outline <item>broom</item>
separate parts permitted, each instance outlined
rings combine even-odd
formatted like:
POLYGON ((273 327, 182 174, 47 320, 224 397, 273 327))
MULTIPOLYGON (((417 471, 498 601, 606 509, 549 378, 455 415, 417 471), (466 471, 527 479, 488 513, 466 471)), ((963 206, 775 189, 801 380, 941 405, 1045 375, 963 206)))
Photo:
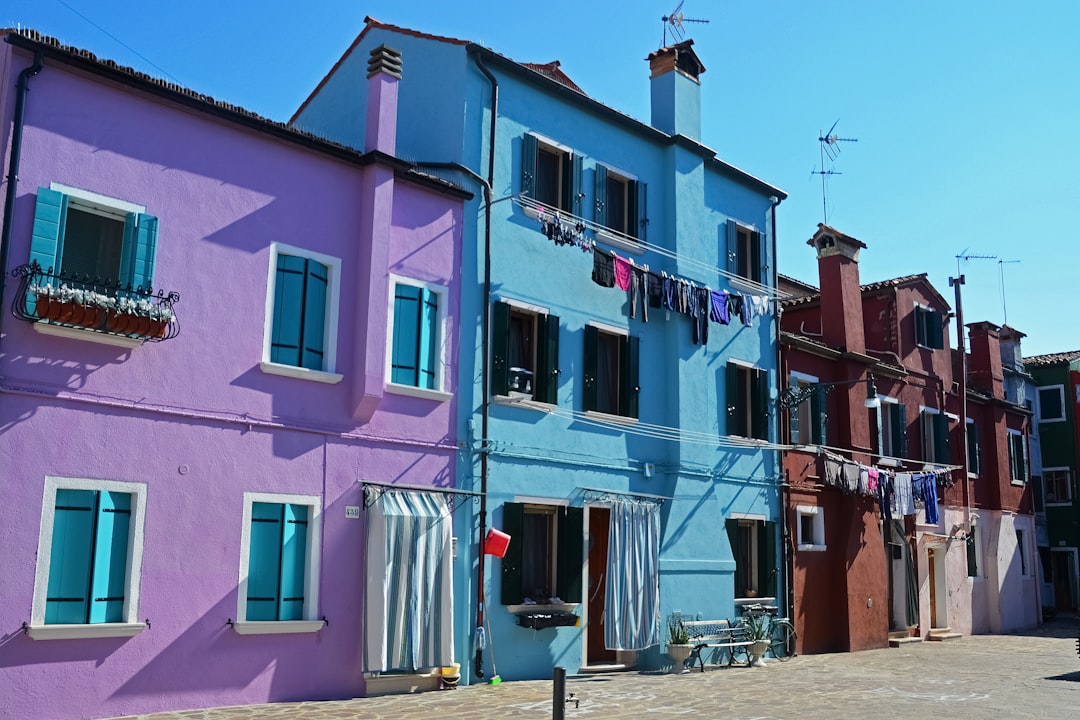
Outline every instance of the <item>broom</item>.
POLYGON ((498 674, 496 664, 494 652, 494 646, 493 637, 490 628, 490 623, 487 613, 484 617, 484 622, 487 627, 487 633, 489 640, 489 645, 492 667, 492 675, 488 682, 491 685, 501 684, 501 678, 498 674))

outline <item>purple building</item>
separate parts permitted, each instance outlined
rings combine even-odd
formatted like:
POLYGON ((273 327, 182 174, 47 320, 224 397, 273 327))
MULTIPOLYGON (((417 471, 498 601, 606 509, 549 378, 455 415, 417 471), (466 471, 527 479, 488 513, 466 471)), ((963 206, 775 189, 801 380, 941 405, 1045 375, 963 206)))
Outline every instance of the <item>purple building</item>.
POLYGON ((468 639, 451 636, 453 589, 467 586, 451 563, 451 514, 457 444, 454 433, 461 214, 466 192, 393 157, 400 55, 383 47, 371 56, 365 153, 350 150, 26 32, 10 32, 0 44, 0 149, 5 177, 0 334, 0 505, 0 718, 98 718, 176 709, 362 695, 370 672, 438 666, 464 655, 468 639), (418 633, 406 624, 433 617, 418 633))

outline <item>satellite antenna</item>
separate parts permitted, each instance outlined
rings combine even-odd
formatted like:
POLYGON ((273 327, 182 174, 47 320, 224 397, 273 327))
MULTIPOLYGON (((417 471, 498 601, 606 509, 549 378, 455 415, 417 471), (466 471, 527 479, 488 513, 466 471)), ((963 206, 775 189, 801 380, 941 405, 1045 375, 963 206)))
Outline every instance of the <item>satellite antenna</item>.
POLYGON ((819 153, 822 170, 812 170, 811 174, 821 175, 823 203, 823 222, 827 225, 826 180, 827 176, 843 174, 830 168, 826 170, 824 164, 824 158, 828 155, 830 162, 834 162, 840 153, 840 143, 849 142, 857 142, 857 138, 841 138, 834 132, 839 120, 838 118, 828 132, 819 135, 819 153))
POLYGON ((1000 287, 1003 309, 1003 324, 1007 324, 1007 313, 1005 293, 1005 287, 1003 269, 1004 264, 1017 264, 1023 262, 1020 260, 1004 260, 998 259, 999 269, 999 277, 1000 287))
POLYGON ((683 41, 685 34, 684 23, 709 23, 709 19, 702 19, 686 18, 681 9, 686 0, 681 0, 670 14, 662 17, 663 29, 663 34, 662 47, 667 47, 667 38, 669 26, 672 38, 679 41, 683 41))

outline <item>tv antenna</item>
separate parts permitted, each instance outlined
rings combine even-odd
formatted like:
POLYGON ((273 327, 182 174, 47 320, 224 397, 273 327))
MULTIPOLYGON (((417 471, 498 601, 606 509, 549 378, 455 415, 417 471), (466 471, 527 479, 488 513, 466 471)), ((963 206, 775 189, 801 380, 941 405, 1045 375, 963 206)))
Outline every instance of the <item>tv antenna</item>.
POLYGON ((973 260, 999 260, 998 256, 992 256, 969 254, 966 247, 962 252, 956 255, 957 263, 957 271, 958 277, 961 273, 961 262, 967 262, 973 260))
POLYGON ((999 273, 1000 291, 1002 300, 1003 312, 1003 324, 1007 324, 1007 314, 1004 277, 1003 268, 1004 264, 1018 264, 1022 262, 1021 260, 1004 260, 998 259, 999 269, 999 273))
POLYGON ((828 132, 819 135, 819 155, 822 170, 812 170, 811 174, 821 175, 823 203, 823 222, 827 225, 826 176, 843 174, 830 168, 826 171, 824 163, 824 158, 829 156, 830 162, 835 162, 841 151, 840 143, 851 142, 857 142, 857 138, 841 138, 834 132, 839 120, 838 118, 828 132))
POLYGON ((669 28, 673 39, 680 41, 684 40, 685 34, 684 23, 701 23, 706 24, 711 22, 707 19, 686 18, 681 9, 686 0, 681 0, 670 14, 662 17, 663 29, 663 34, 662 47, 666 47, 669 28))

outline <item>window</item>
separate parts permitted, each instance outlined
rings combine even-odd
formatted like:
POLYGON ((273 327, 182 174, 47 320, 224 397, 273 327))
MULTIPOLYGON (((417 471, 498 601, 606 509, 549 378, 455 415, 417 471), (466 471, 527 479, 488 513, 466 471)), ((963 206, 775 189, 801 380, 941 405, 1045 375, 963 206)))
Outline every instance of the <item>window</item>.
POLYGON ((942 314, 927 307, 917 305, 913 313, 915 325, 915 333, 916 343, 921 346, 933 349, 944 349, 944 323, 942 314))
POLYGON ((1025 542, 1024 541, 1024 530, 1016 527, 1017 552, 1020 562, 1022 576, 1028 576, 1028 567, 1025 542))
POLYGON ((65 281, 72 284, 111 281, 126 287, 149 289, 153 285, 158 226, 158 218, 147 214, 143 206, 54 183, 50 187, 38 189, 30 256, 30 261, 37 261, 43 270, 65 275, 65 281))
POLYGON ((639 338, 602 329, 594 325, 586 325, 584 329, 583 406, 584 411, 593 411, 633 418, 638 418, 638 400, 640 388, 638 382, 639 338))
POLYGON ((549 404, 557 404, 559 347, 559 317, 537 309, 525 309, 506 302, 495 302, 492 307, 492 360, 491 393, 496 396, 514 393, 549 404))
POLYGON ((980 457, 979 446, 978 427, 972 419, 968 418, 966 421, 967 435, 967 456, 968 472, 972 474, 978 475, 980 471, 980 457))
MULTIPOLYGON (((825 444, 827 436, 827 416, 825 404, 826 394, 824 388, 815 388, 808 398, 791 407, 789 414, 789 428, 790 442, 796 445, 825 444)), ((792 372, 788 387, 800 389, 808 388, 818 383, 818 378, 792 372)))
POLYGON ((973 524, 966 538, 966 553, 967 577, 975 578, 979 576, 978 570, 980 557, 980 551, 978 533, 978 529, 973 524))
POLYGON ((921 415, 922 447, 923 460, 933 463, 946 464, 950 462, 948 422, 948 416, 936 410, 923 407, 921 415))
POLYGON ((1008 442, 1010 473, 1010 479, 1013 484, 1022 484, 1027 482, 1028 476, 1028 464, 1025 438, 1022 432, 1009 429, 1008 434, 1008 442))
POLYGON ((1034 475, 1031 478, 1031 482, 1033 502, 1033 508, 1035 513, 1045 513, 1045 505, 1043 485, 1043 477, 1034 475))
POLYGON ((728 362, 726 372, 727 435, 768 440, 768 375, 767 371, 728 362))
POLYGON ((798 522, 797 534, 798 550, 803 551, 826 551, 824 525, 824 509, 817 506, 797 506, 798 522))
POLYGON ((81 637, 123 637, 137 634, 146 626, 139 622, 139 582, 141 574, 142 542, 145 511, 146 485, 137 483, 47 477, 44 495, 39 538, 35 592, 29 633, 33 639, 67 639, 81 637))
POLYGON ((732 273, 748 280, 759 283, 767 282, 765 275, 765 253, 762 234, 738 223, 734 220, 727 220, 727 270, 732 273))
POLYGON ((539 203, 577 216, 581 215, 581 183, 582 167, 581 158, 567 149, 539 139, 535 135, 527 134, 523 138, 521 192, 539 203))
POLYGON ((774 597, 776 593, 776 554, 775 523, 757 519, 729 518, 726 522, 726 529, 736 565, 734 593, 736 598, 759 597, 774 597))
POLYGON ((390 320, 391 336, 389 344, 389 382, 396 386, 441 392, 444 388, 443 368, 444 364, 443 347, 446 289, 441 287, 392 276, 391 289, 393 294, 390 320))
POLYGON ((342 376, 335 374, 340 262, 337 258, 276 243, 271 244, 271 261, 268 285, 267 330, 264 343, 263 371, 332 383, 340 382, 342 376))
POLYGON ((1071 474, 1069 468, 1044 468, 1043 477, 1045 488, 1045 500, 1047 505, 1062 504, 1071 504, 1071 474))
POLYGON ((1064 385, 1059 385, 1038 388, 1039 422, 1060 422, 1065 421, 1064 385))
POLYGON ((618 233, 639 239, 644 239, 646 199, 646 184, 624 176, 601 165, 597 165, 595 172, 595 197, 594 222, 618 233))
POLYGON ((238 633, 291 632, 314 631, 322 628, 322 622, 317 620, 321 500, 316 496, 296 496, 245 492, 240 564, 237 621, 234 627, 238 633))
POLYGON ((567 603, 577 603, 582 601, 583 533, 583 508, 529 503, 504 503, 502 529, 511 536, 502 564, 501 602, 505 605, 521 605, 527 597, 539 604, 548 604, 553 597, 567 603))
POLYGON ((878 444, 879 454, 884 457, 903 458, 907 456, 906 407, 895 398, 881 397, 881 406, 876 411, 878 422, 878 444))

